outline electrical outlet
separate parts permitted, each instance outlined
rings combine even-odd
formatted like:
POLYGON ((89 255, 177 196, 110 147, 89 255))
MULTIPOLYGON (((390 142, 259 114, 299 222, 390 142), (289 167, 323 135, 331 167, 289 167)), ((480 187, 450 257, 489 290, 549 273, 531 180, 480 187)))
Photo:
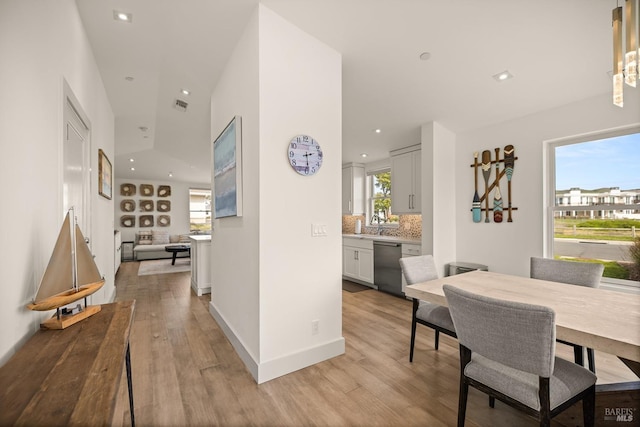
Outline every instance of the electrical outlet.
POLYGON ((311 331, 312 335, 317 335, 319 332, 319 320, 313 320, 311 323, 311 331))

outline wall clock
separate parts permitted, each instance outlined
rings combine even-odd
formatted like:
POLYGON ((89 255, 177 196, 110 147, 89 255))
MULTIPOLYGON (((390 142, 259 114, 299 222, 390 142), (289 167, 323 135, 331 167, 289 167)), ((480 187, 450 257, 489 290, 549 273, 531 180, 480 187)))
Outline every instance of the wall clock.
POLYGON ((307 135, 298 135, 291 139, 288 149, 288 157, 291 167, 299 174, 307 176, 314 175, 321 167, 323 160, 323 153, 317 141, 313 138, 307 135))

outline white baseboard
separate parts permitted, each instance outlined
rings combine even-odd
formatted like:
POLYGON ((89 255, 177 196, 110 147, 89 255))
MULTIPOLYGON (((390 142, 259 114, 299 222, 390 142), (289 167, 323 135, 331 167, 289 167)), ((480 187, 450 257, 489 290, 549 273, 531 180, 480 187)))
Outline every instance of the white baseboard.
POLYGON ((265 382, 345 353, 345 341, 343 337, 292 353, 279 358, 260 363, 253 356, 246 348, 237 335, 221 315, 212 300, 210 303, 210 313, 216 321, 257 383, 260 384, 265 382))

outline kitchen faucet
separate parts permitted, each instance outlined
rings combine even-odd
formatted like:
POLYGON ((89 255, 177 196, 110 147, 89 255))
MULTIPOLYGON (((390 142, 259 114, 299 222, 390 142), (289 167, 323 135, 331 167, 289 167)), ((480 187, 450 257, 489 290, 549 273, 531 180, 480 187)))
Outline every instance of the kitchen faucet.
POLYGON ((376 215, 377 219, 377 225, 378 223, 377 231, 377 235, 381 235, 382 233, 382 229, 380 221, 380 215, 378 214, 376 215))

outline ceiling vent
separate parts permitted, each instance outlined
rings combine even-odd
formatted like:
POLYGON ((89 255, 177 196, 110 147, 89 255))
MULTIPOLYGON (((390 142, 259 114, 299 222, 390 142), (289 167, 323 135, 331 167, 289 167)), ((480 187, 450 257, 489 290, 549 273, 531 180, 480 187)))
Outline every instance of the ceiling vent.
POLYGON ((174 108, 180 111, 185 112, 186 112, 188 105, 188 104, 186 101, 178 99, 176 99, 174 104, 174 108))

